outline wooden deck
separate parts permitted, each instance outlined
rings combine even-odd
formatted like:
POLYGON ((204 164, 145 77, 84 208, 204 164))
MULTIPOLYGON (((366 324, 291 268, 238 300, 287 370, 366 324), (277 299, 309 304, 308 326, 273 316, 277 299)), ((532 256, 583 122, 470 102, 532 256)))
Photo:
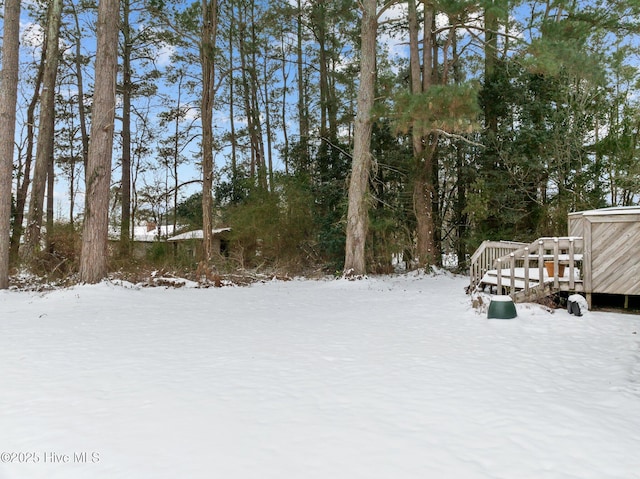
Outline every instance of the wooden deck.
POLYGON ((505 248, 505 242, 485 242, 475 255, 476 263, 472 261, 470 290, 489 288, 493 292, 500 294, 510 294, 516 302, 534 301, 559 291, 578 292, 585 291, 581 271, 583 260, 583 239, 579 237, 555 237, 553 238, 541 238, 529 244, 506 243, 511 250, 506 254, 493 260, 493 270, 485 266, 490 263, 485 257, 496 257, 495 251, 489 251, 494 247, 505 248), (547 264, 552 270, 550 275, 547 271, 547 264), (559 274, 563 266, 564 272, 559 274))
POLYGON ((556 287, 554 277, 550 277, 544 272, 542 282, 539 279, 539 272, 536 268, 531 270, 527 288, 524 268, 515 268, 514 276, 511 276, 511 269, 505 269, 499 272, 498 270, 490 270, 485 273, 479 284, 478 289, 485 290, 488 288, 497 294, 508 294, 515 288, 515 294, 514 298, 521 302, 535 300, 548 296, 558 291, 575 292, 584 292, 584 287, 583 281, 575 278, 579 277, 579 270, 574 271, 574 281, 572 286, 569 272, 567 268, 564 275, 558 277, 558 284, 556 287), (529 293, 524 293, 526 289, 529 293))
POLYGON ((510 294, 517 301, 533 300, 559 291, 582 292, 591 307, 593 295, 620 295, 625 297, 625 306, 632 296, 640 297, 640 206, 612 207, 569 213, 568 218, 568 237, 541 238, 529 244, 509 242, 487 241, 482 243, 471 259, 469 292, 484 287, 491 287, 495 290, 510 294), (553 263, 554 273, 544 279, 545 262, 553 263), (559 276, 555 273, 562 264, 569 270, 568 275, 559 276))

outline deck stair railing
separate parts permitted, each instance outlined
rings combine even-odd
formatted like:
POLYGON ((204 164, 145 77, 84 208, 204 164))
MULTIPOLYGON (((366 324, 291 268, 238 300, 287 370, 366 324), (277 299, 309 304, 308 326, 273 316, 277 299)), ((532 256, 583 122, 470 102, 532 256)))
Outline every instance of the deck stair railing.
POLYGON ((482 243, 473 254, 470 261, 470 274, 471 280, 470 287, 470 291, 475 290, 483 277, 488 271, 494 268, 494 264, 497 259, 504 257, 526 245, 526 243, 507 241, 495 241, 487 240, 482 243))

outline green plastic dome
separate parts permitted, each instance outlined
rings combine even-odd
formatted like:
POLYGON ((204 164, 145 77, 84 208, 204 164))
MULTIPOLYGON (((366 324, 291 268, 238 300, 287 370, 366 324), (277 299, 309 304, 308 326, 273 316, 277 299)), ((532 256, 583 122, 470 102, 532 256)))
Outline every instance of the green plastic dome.
POLYGON ((488 310, 488 319, 512 319, 517 317, 517 313, 514 302, 510 296, 497 295, 491 298, 488 310))

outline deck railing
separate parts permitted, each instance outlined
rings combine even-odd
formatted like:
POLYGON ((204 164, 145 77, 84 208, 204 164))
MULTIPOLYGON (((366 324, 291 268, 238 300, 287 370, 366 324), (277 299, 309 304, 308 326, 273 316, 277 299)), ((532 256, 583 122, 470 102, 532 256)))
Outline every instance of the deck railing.
POLYGON ((494 264, 497 259, 509 255, 510 252, 516 251, 526 245, 526 243, 515 242, 511 241, 492 241, 488 240, 483 242, 473 254, 470 261, 470 287, 469 291, 473 291, 479 285, 480 281, 486 272, 494 268, 494 264))
MULTIPOLYGON (((582 264, 582 258, 584 242, 582 237, 543 237, 529 244, 514 250, 496 259, 493 266, 497 271, 497 290, 502 292, 502 275, 504 269, 509 269, 509 278, 516 278, 515 268, 523 268, 523 279, 525 295, 529 294, 531 271, 531 264, 535 263, 538 274, 538 283, 542 284, 547 263, 554 264, 546 282, 553 282, 554 289, 558 290, 561 278, 565 280, 564 276, 559 274, 560 270, 567 266, 569 274, 568 282, 570 291, 575 289, 575 283, 580 279, 576 277, 576 266, 582 264)), ((511 295, 516 294, 515 281, 510 280, 511 295)))

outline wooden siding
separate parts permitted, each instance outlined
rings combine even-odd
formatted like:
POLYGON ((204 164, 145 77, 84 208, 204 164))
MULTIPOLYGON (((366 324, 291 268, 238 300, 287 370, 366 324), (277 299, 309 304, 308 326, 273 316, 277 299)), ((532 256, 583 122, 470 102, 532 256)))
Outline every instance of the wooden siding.
POLYGON ((625 208, 610 208, 572 213, 568 217, 569 235, 584 236, 584 248, 583 269, 584 289, 589 298, 591 293, 596 293, 626 295, 640 295, 640 207, 629 207, 625 208))
POLYGON ((640 218, 631 217, 593 217, 587 218, 591 235, 591 249, 591 292, 597 293, 633 295, 640 295, 640 218))
POLYGON ((584 219, 582 214, 576 213, 572 213, 568 215, 568 235, 571 236, 582 237, 584 234, 584 219))

